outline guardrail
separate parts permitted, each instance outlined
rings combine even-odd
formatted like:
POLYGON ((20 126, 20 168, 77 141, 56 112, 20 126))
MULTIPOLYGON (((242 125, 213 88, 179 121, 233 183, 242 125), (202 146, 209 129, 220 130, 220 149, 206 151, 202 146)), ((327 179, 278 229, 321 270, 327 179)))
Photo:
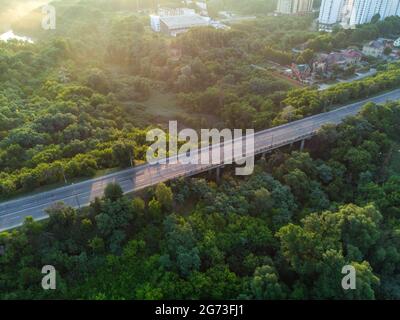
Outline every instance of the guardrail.
MULTIPOLYGON (((289 139, 279 143, 270 145, 265 147, 256 149, 253 156, 261 154, 266 152, 275 150, 280 148, 300 141, 309 139, 316 135, 318 131, 317 130, 310 133, 296 137, 292 139, 289 139)), ((231 165, 231 163, 226 163, 222 162, 218 164, 212 164, 205 167, 201 167, 197 169, 186 172, 181 173, 183 174, 178 174, 172 179, 166 178, 162 181, 175 180, 182 178, 190 177, 212 170, 222 167, 224 167, 227 165, 231 165)), ((148 187, 147 185, 143 187, 139 189, 142 189, 148 187)), ((136 191, 134 190, 126 192, 129 193, 136 191)))

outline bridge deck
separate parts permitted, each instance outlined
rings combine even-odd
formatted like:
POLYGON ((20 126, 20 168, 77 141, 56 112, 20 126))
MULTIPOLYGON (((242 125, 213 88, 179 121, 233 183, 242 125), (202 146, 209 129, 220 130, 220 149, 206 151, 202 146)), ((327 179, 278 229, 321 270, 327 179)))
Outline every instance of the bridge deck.
MULTIPOLYGON (((7 230, 21 225, 26 217, 31 216, 36 220, 48 218, 44 210, 54 203, 61 201, 73 207, 86 206, 97 197, 101 197, 107 184, 114 182, 119 184, 125 193, 133 192, 163 182, 181 177, 192 176, 219 166, 226 165, 222 162, 215 165, 189 164, 172 164, 152 165, 148 164, 125 170, 99 178, 89 180, 50 191, 6 202, 0 204, 0 231, 7 230)), ((256 133, 254 137, 254 150, 256 154, 266 152, 312 136, 324 125, 329 123, 338 124, 346 117, 357 114, 362 106, 367 102, 384 103, 388 101, 400 99, 400 89, 379 96, 362 101, 331 111, 256 133)), ((199 150, 205 157, 211 157, 209 148, 199 150)), ((219 152, 223 154, 224 145, 219 145, 219 152)))

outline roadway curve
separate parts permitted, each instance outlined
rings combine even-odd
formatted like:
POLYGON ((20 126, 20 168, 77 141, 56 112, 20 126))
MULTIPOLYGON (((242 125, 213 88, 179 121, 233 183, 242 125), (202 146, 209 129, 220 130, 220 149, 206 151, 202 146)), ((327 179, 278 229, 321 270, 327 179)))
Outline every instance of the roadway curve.
MULTIPOLYGON (((20 226, 26 217, 30 216, 37 220, 47 219, 45 209, 57 202, 63 202, 72 207, 76 208, 86 206, 97 197, 101 197, 107 184, 114 182, 119 184, 126 194, 137 191, 156 184, 181 177, 192 176, 219 166, 223 166, 224 162, 216 165, 184 164, 178 162, 177 164, 167 164, 153 165, 147 164, 76 184, 63 187, 50 191, 5 202, 0 204, 0 232, 20 226)), ((368 102, 383 103, 400 99, 400 89, 362 101, 331 111, 256 133, 254 147, 257 154, 269 151, 312 136, 324 125, 329 123, 338 124, 345 118, 357 114, 362 106, 368 102)), ((209 156, 211 152, 209 148, 200 150, 200 154, 209 156)), ((227 146, 218 145, 219 152, 223 153, 223 149, 227 146)))

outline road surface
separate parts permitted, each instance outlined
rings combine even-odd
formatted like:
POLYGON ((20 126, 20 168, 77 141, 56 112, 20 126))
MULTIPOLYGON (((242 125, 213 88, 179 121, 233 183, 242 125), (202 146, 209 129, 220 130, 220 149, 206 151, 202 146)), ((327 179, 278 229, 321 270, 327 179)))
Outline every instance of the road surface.
MULTIPOLYGON (((197 164, 183 164, 179 162, 175 164, 170 163, 154 165, 147 164, 76 184, 63 187, 46 192, 6 202, 0 204, 0 231, 8 230, 21 225, 26 217, 31 216, 36 220, 48 218, 44 210, 56 202, 63 202, 75 208, 86 206, 97 197, 102 197, 105 187, 112 182, 118 183, 125 193, 134 192, 159 183, 182 177, 192 176, 224 165, 223 161, 217 165, 197 164)), ((264 153, 291 143, 303 140, 314 135, 324 125, 329 123, 338 124, 346 117, 357 114, 362 106, 368 102, 383 103, 400 99, 400 89, 331 111, 256 133, 254 138, 254 148, 256 154, 264 153)), ((202 156, 209 157, 211 153, 209 147, 199 151, 202 156)), ((217 145, 218 152, 223 153, 226 145, 217 145)), ((235 144, 231 150, 236 148, 235 144)))

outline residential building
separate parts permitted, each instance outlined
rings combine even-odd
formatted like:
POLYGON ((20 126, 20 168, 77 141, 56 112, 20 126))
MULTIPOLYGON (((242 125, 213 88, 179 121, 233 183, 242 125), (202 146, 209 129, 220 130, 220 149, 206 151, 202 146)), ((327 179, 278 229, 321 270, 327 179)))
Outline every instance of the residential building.
POLYGON ((150 23, 151 27, 154 32, 159 32, 161 31, 160 24, 160 16, 158 15, 150 15, 150 23))
POLYGON ((277 13, 286 14, 303 14, 305 13, 312 12, 313 8, 313 0, 279 0, 278 3, 277 9, 277 13))
POLYGON ((207 1, 196 1, 196 4, 198 8, 202 11, 202 14, 208 14, 208 8, 207 1))
POLYGON ((400 16, 400 0, 379 0, 378 3, 379 7, 377 13, 379 13, 381 19, 384 19, 390 16, 394 16, 395 15, 400 16))
POLYGON ((362 24, 369 23, 375 15, 379 13, 382 2, 382 0, 354 0, 354 2, 350 19, 349 24, 351 26, 362 24))
POLYGON ((341 27, 348 28, 350 25, 350 21, 353 10, 355 0, 343 0, 343 7, 341 11, 340 24, 343 26, 341 27))
POLYGON ((363 54, 360 52, 356 50, 350 49, 346 49, 348 50, 342 50, 341 52, 343 56, 343 58, 346 62, 346 63, 350 65, 354 65, 360 63, 363 57, 363 54))
POLYGON ((307 64, 292 64, 291 69, 292 70, 292 74, 296 76, 296 77, 299 81, 303 81, 307 79, 307 78, 311 76, 311 67, 307 64))
POLYGON ((191 28, 196 27, 204 27, 210 25, 210 18, 203 17, 199 15, 195 14, 193 15, 172 16, 160 17, 160 29, 162 33, 175 37, 180 34, 186 32, 191 28))
POLYGON ((398 38, 398 39, 394 41, 394 47, 399 48, 400 46, 400 38, 398 38))
POLYGON ((176 16, 186 16, 195 15, 196 13, 194 9, 184 8, 171 8, 160 7, 158 10, 157 14, 150 15, 150 25, 153 31, 156 32, 160 32, 161 30, 161 24, 160 19, 161 17, 176 16))
POLYGON ((322 0, 319 18, 320 30, 325 30, 330 31, 334 25, 339 23, 344 27, 354 27, 357 25, 363 24, 371 22, 372 18, 378 14, 381 20, 394 15, 400 16, 400 0, 322 0))
POLYGON ((295 9, 297 12, 298 13, 308 13, 313 11, 314 0, 297 0, 297 6, 295 2, 295 9))
POLYGON ((371 56, 377 58, 379 58, 383 56, 386 48, 393 48, 394 43, 393 40, 391 40, 380 38, 381 39, 374 40, 363 46, 363 54, 367 56, 371 56))
POLYGON ((161 7, 159 8, 158 9, 158 15, 161 16, 176 16, 187 15, 196 14, 196 12, 194 9, 186 8, 175 8, 161 7))
POLYGON ((279 0, 278 2, 277 13, 286 14, 291 14, 292 12, 292 0, 279 0))
POLYGON ((336 25, 341 22, 344 5, 344 0, 322 0, 319 17, 318 21, 319 23, 319 29, 322 31, 330 31, 334 25, 336 25))
POLYGON ((343 50, 339 52, 332 52, 328 54, 319 54, 315 60, 313 64, 313 70, 316 72, 324 73, 332 71, 334 68, 338 69, 345 70, 358 64, 361 62, 363 56, 361 52, 351 49, 343 50))
POLYGON ((400 15, 400 0, 354 0, 351 16, 349 23, 350 27, 354 27, 355 25, 369 23, 375 15, 379 14, 381 20, 382 20, 390 16, 400 15))

